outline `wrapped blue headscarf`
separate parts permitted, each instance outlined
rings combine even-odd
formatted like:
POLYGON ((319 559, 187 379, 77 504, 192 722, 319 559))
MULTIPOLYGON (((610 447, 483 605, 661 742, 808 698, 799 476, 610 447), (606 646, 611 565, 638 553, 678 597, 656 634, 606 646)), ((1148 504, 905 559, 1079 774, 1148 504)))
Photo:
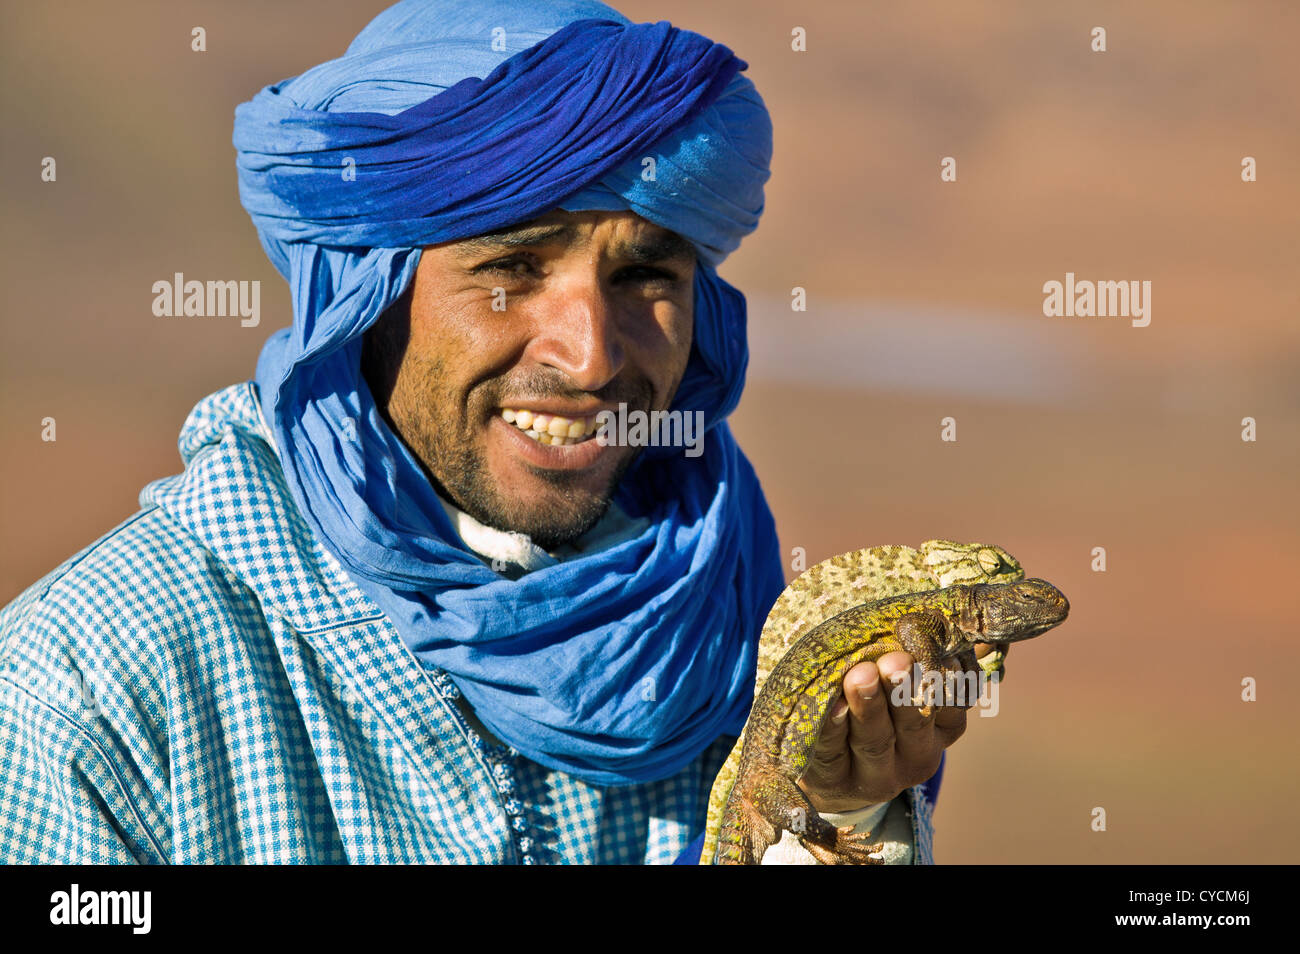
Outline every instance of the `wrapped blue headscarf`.
POLYGON ((751 701, 757 634, 783 580, 772 517, 753 471, 724 422, 739 400, 747 361, 744 297, 714 270, 759 221, 771 149, 770 119, 741 62, 727 47, 665 23, 632 24, 611 8, 590 0, 404 0, 369 23, 342 57, 266 89, 237 109, 234 135, 241 198, 272 261, 291 284, 294 324, 270 336, 255 375, 291 493, 317 536, 389 618, 421 662, 449 674, 488 729, 528 757, 596 784, 623 784, 667 777, 688 764, 717 734, 739 731, 751 701), (692 352, 672 409, 704 412, 707 427, 703 456, 688 459, 679 448, 646 448, 621 482, 614 499, 625 511, 650 523, 635 539, 509 580, 490 570, 458 537, 415 457, 385 423, 360 372, 361 336, 409 286, 424 247, 529 220, 555 208, 629 210, 688 239, 697 251, 692 352), (655 159, 655 177, 642 177, 646 156, 655 159))

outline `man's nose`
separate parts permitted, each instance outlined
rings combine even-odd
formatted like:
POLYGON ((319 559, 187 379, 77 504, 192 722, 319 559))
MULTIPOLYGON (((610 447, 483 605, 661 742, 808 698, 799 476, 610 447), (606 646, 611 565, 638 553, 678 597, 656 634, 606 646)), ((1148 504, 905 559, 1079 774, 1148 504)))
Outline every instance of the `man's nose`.
POLYGON ((598 390, 610 382, 623 367, 625 356, 620 340, 616 309, 608 291, 595 273, 570 277, 552 286, 545 298, 537 302, 538 312, 534 315, 536 331, 529 349, 534 360, 557 368, 565 373, 577 388, 589 392, 598 390))

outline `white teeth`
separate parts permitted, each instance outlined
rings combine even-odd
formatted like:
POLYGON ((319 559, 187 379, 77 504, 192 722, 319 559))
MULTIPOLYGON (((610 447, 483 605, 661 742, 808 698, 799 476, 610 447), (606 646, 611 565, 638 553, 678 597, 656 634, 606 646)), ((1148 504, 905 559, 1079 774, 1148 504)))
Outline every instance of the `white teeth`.
POLYGON ((503 408, 500 413, 503 419, 539 443, 555 446, 565 446, 582 442, 590 437, 597 430, 595 417, 571 419, 557 415, 542 413, 535 413, 528 410, 503 408))

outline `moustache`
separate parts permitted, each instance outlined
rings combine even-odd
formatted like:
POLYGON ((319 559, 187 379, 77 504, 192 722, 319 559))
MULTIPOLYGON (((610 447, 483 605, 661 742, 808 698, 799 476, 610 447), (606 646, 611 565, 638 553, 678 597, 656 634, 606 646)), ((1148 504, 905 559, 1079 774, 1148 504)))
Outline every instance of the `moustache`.
POLYGON ((616 406, 622 402, 629 408, 648 410, 653 396, 653 387, 647 379, 615 379, 594 392, 575 388, 562 373, 551 374, 538 369, 535 371, 517 375, 501 383, 493 403, 498 406, 504 406, 508 402, 525 406, 528 402, 561 401, 574 403, 596 401, 603 405, 616 406))

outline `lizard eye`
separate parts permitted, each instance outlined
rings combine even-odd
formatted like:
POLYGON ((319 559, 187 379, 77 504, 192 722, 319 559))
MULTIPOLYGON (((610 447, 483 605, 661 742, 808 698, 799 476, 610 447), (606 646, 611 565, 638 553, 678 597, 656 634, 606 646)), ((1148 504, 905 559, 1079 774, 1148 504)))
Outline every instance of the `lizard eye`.
POLYGON ((996 552, 988 548, 983 548, 977 554, 977 559, 981 567, 986 573, 991 574, 996 572, 1004 566, 1004 562, 996 552))
POLYGON ((1052 601, 1053 597, 1049 591, 1044 589, 1040 581, 1024 581, 1014 585, 1016 594, 1027 601, 1040 602, 1044 603, 1052 601))

